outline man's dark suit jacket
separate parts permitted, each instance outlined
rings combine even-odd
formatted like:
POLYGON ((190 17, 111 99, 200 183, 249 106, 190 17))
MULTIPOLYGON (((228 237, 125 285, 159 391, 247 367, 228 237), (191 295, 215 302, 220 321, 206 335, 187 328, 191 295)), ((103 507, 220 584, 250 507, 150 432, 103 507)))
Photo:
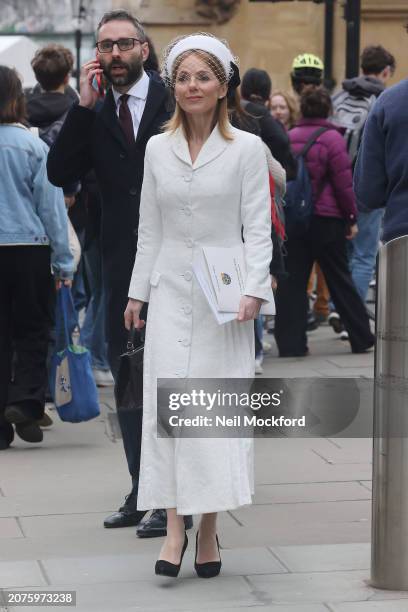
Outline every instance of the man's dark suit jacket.
POLYGON ((170 105, 168 92, 162 84, 151 78, 144 111, 139 127, 136 142, 131 148, 127 143, 118 121, 113 94, 109 89, 104 101, 96 111, 76 105, 70 111, 58 136, 49 153, 47 166, 49 181, 58 186, 80 179, 93 168, 95 172, 102 199, 102 246, 105 286, 107 294, 107 328, 110 353, 118 354, 122 351, 125 338, 123 323, 123 313, 126 306, 128 289, 136 250, 141 187, 143 178, 145 147, 150 137, 160 132, 162 124, 170 117, 170 105))

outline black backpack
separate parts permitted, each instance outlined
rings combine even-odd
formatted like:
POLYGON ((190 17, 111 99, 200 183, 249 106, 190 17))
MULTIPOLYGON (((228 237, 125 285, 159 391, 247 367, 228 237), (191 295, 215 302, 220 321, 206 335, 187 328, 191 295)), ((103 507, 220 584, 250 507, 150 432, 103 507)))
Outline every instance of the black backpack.
POLYGON ((57 137, 60 131, 68 113, 68 111, 65 113, 51 124, 45 128, 39 128, 39 136, 49 147, 53 144, 57 137))
POLYGON ((329 127, 320 127, 311 136, 300 152, 296 155, 297 167, 296 177, 292 180, 288 181, 285 197, 285 207, 284 207, 286 231, 289 236, 299 236, 305 233, 308 229, 313 214, 314 206, 314 200, 311 181, 308 169, 305 160, 308 152, 322 134, 332 128, 329 127))

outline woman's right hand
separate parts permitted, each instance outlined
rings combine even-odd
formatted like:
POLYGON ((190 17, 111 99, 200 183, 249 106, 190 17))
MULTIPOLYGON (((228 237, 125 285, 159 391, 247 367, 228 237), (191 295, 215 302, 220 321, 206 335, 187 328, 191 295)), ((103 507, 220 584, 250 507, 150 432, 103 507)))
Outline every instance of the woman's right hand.
POLYGON ((145 321, 140 319, 139 316, 143 305, 142 301, 130 298, 127 305, 124 315, 124 320, 126 329, 130 330, 132 326, 136 329, 142 329, 145 325, 145 321))
POLYGON ((80 98, 79 105, 89 109, 93 109, 99 97, 98 91, 93 87, 92 83, 95 75, 104 73, 97 59, 93 59, 82 66, 80 74, 80 98))
POLYGON ((72 279, 62 279, 56 278, 54 282, 55 282, 55 287, 57 291, 60 290, 63 285, 69 288, 72 288, 72 283, 73 283, 72 279))
POLYGON ((278 284, 278 282, 275 276, 271 275, 271 287, 273 291, 276 291, 278 284))

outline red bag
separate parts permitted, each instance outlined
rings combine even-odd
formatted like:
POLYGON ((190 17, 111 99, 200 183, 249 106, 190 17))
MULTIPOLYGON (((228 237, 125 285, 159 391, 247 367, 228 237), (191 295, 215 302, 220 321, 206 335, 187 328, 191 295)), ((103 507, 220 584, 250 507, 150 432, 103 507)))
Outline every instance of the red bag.
POLYGON ((269 174, 269 181, 271 197, 271 216, 272 224, 275 230, 278 237, 284 242, 285 236, 285 226, 284 221, 283 210, 281 211, 279 206, 275 198, 275 182, 271 174, 269 174))

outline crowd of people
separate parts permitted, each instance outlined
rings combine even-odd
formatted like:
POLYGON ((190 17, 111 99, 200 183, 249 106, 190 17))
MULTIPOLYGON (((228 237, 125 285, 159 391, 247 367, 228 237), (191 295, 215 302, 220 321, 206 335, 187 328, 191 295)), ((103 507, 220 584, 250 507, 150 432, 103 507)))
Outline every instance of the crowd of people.
MULTIPOLYGON (((389 169, 384 167, 384 148, 389 147, 384 119, 389 99, 396 117, 395 92, 388 98, 382 93, 395 68, 395 58, 379 45, 366 48, 361 55, 362 76, 343 82, 341 91, 333 95, 324 87, 324 65, 316 55, 304 53, 294 59, 291 75, 293 91, 275 90, 268 72, 253 67, 240 76, 238 64, 226 42, 202 33, 177 38, 166 47, 161 74, 151 40, 137 19, 123 9, 104 14, 96 31, 96 57, 82 66, 79 93, 68 84, 74 62, 70 50, 52 43, 37 52, 31 63, 39 85, 25 92, 16 71, 0 65, 0 214, 0 451, 9 448, 15 433, 29 443, 41 442, 48 388, 47 357, 52 348, 56 291, 64 284, 71 288, 77 312, 84 313, 81 340, 90 352, 97 385, 113 385, 131 326, 140 331, 146 326, 143 411, 118 411, 132 488, 123 505, 103 522, 107 529, 137 525, 139 537, 166 536, 155 572, 176 577, 188 542, 186 530, 192 527, 192 514, 202 513, 196 544, 195 568, 199 577, 217 576, 221 567, 216 524, 217 512, 250 503, 253 490, 252 441, 244 439, 163 440, 156 437, 156 378, 246 378, 262 372, 264 341, 260 306, 276 295, 275 337, 280 357, 308 356, 307 330, 326 318, 336 332, 342 332, 355 354, 373 348, 374 339, 364 302, 374 271, 384 207, 390 194, 389 169), (194 255, 202 246, 232 246, 243 241, 247 276, 236 320, 218 326, 191 269, 194 255), (301 208, 309 200, 291 195, 292 209, 285 209, 285 192, 295 194, 309 184, 311 212, 300 225, 301 208), (313 311, 309 295, 317 293, 313 311), (355 196, 353 174, 357 176, 355 196)), ((395 210, 401 197, 400 162, 394 162, 395 210)), ((388 234, 395 237, 390 219, 388 234)))

